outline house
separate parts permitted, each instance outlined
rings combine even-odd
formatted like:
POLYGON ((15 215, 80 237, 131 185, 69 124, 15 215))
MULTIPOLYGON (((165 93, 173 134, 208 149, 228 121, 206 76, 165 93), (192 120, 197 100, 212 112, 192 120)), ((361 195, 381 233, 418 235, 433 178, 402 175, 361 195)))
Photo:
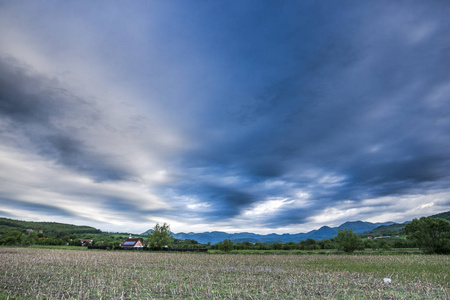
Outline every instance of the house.
POLYGON ((136 249, 143 250, 144 246, 144 242, 142 238, 132 238, 131 233, 129 237, 121 244, 121 248, 124 249, 136 249))
POLYGON ((33 230, 31 229, 26 229, 26 232, 33 232, 33 230))
POLYGON ((89 244, 93 242, 93 240, 91 239, 80 239, 80 240, 82 244, 82 246, 87 246, 87 244, 89 244))

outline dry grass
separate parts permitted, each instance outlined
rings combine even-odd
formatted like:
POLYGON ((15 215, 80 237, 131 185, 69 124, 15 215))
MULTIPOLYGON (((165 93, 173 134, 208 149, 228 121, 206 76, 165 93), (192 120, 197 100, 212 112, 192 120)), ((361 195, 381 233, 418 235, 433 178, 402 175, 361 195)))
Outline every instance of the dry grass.
POLYGON ((0 248, 0 299, 10 297, 39 299, 43 298, 56 299, 196 299, 339 299, 450 299, 449 286, 450 256, 372 256, 306 255, 300 256, 219 255, 195 254, 126 252, 74 251, 31 249, 0 248), (393 283, 389 285, 383 283, 383 277, 390 277, 393 283))

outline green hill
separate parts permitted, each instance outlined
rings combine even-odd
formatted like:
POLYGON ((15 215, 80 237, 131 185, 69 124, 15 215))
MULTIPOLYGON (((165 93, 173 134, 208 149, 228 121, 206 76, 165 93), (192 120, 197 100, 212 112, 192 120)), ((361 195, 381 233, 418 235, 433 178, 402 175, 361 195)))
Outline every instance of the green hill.
POLYGON ((23 231, 27 229, 31 229, 34 231, 38 231, 43 230, 43 232, 49 234, 53 233, 64 232, 68 234, 97 234, 102 233, 102 231, 93 227, 87 226, 81 226, 69 224, 60 223, 52 222, 41 222, 23 221, 4 218, 0 218, 0 233, 5 233, 12 230, 16 230, 23 231))
POLYGON ((406 224, 407 223, 402 224, 394 224, 386 226, 380 226, 376 228, 361 234, 359 235, 364 237, 371 236, 377 236, 381 235, 386 236, 390 236, 403 235, 403 230, 406 224))
MULTIPOLYGON (((405 225, 410 222, 406 222, 402 224, 394 224, 386 226, 380 226, 376 228, 366 232, 362 233, 361 236, 365 236, 363 237, 369 236, 390 235, 388 236, 402 235, 404 234, 403 230, 405 226, 405 225)), ((430 217, 435 218, 441 218, 450 221, 450 211, 446 211, 448 212, 445 212, 430 216, 430 217)))
POLYGON ((431 216, 431 217, 436 218, 440 218, 445 219, 449 221, 450 221, 450 211, 445 212, 441 213, 431 216))

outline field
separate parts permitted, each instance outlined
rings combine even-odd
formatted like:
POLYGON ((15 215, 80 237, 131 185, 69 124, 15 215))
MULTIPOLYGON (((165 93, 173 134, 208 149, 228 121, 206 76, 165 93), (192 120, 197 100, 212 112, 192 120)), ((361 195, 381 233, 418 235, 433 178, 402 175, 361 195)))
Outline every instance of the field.
POLYGON ((78 251, 39 249, 0 248, 0 299, 163 299, 304 299, 450 299, 450 256, 392 255, 234 255, 180 253, 160 253, 125 251, 78 251), (391 278, 392 284, 387 284, 382 281, 386 277, 391 278))

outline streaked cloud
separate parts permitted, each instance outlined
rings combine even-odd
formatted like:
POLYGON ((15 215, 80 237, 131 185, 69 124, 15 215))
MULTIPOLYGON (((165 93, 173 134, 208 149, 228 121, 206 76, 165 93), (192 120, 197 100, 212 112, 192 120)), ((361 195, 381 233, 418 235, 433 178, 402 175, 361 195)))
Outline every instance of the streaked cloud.
POLYGON ((74 1, 40 3, 31 1, 11 2, 0 2, 0 214, 9 217, 94 225, 105 230, 142 232, 157 222, 169 222, 174 231, 208 231, 301 232, 325 225, 335 226, 349 220, 402 222, 418 215, 426 215, 449 210, 450 130, 450 40, 448 36, 450 5, 443 2, 394 2, 386 1, 353 3, 332 1, 212 3, 172 2, 161 1, 126 3, 74 1))

